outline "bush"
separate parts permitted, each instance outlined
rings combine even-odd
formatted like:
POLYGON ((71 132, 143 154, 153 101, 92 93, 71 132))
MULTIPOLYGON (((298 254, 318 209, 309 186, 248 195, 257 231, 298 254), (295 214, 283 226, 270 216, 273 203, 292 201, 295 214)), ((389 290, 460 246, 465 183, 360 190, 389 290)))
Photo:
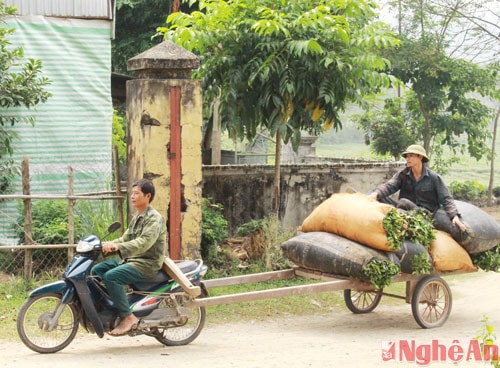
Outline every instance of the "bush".
POLYGON ((239 227, 237 231, 238 235, 250 237, 250 244, 247 250, 250 260, 255 262, 254 266, 259 269, 255 271, 262 271, 271 269, 276 270, 288 268, 289 266, 287 259, 283 256, 280 245, 285 241, 296 235, 296 229, 284 228, 279 220, 276 216, 270 216, 259 220, 253 220, 239 227))
MULTIPOLYGON (((78 218, 84 235, 93 234, 101 238, 107 235, 109 226, 118 219, 118 213, 114 201, 106 200, 82 200, 77 202, 74 210, 75 218, 78 218)), ((124 214, 126 214, 126 206, 123 207, 124 214)), ((75 241, 79 241, 79 238, 75 237, 75 241)), ((126 224, 122 224, 126 229, 126 224)))
POLYGON ((210 199, 202 198, 202 225, 201 248, 201 257, 209 264, 213 263, 217 258, 219 245, 227 238, 228 232, 228 222, 222 215, 223 207, 221 204, 213 204, 210 199))
MULTIPOLYGON (((64 200, 41 200, 39 201, 33 201, 32 212, 32 240, 37 243, 42 244, 63 244, 68 242, 68 203, 64 200)), ((25 243, 24 220, 23 211, 21 207, 19 216, 14 226, 15 231, 19 239, 20 244, 25 243)), ((83 235, 81 224, 76 217, 74 220, 75 238, 77 239, 83 235)))
MULTIPOLYGON (((40 200, 38 201, 33 201, 32 212, 32 239, 35 244, 68 244, 68 203, 64 200, 40 200)), ((67 249, 34 249, 32 254, 33 268, 33 273, 40 273, 41 271, 50 272, 65 266, 67 262, 67 249)), ((13 226, 21 244, 26 243, 26 239, 24 229, 24 217, 22 208, 21 207, 19 217, 13 226)), ((83 234, 80 222, 75 217, 74 224, 75 234, 75 239, 80 238, 83 234)), ((16 252, 15 257, 24 257, 23 252, 16 252)), ((12 261, 12 267, 19 262, 12 261)))
POLYGON ((451 193, 454 199, 465 201, 472 201, 481 199, 485 197, 486 193, 485 189, 483 185, 476 181, 471 181, 467 180, 462 182, 453 181, 449 187, 451 193))

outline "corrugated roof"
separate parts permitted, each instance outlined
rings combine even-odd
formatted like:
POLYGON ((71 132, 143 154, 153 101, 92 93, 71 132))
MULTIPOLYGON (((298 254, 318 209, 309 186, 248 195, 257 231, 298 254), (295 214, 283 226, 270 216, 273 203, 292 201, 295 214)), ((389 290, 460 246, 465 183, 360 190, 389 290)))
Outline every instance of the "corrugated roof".
POLYGON ((18 10, 17 14, 22 16, 33 15, 38 15, 54 17, 79 18, 100 19, 113 19, 114 7, 114 0, 4 0, 5 5, 12 6, 16 6, 18 10))

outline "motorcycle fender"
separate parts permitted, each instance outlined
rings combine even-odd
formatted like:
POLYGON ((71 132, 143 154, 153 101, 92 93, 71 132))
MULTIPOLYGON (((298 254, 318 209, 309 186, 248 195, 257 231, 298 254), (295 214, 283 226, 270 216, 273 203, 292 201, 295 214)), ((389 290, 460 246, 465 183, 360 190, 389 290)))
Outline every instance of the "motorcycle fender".
POLYGON ((58 294, 62 295, 62 302, 66 304, 70 303, 74 299, 75 291, 74 287, 69 283, 63 280, 59 280, 39 287, 32 291, 29 295, 29 297, 34 297, 39 295, 48 294, 58 294))

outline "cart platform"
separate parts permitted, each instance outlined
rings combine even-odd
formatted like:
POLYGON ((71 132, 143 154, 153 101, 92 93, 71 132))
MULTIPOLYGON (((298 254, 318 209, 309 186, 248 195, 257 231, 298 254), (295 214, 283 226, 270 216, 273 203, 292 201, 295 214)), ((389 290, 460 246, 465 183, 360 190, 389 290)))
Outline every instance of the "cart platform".
POLYGON ((412 313, 417 323, 423 328, 431 328, 438 327, 444 324, 448 318, 451 311, 452 299, 450 288, 442 276, 464 273, 464 271, 444 272, 435 272, 424 275, 416 275, 404 273, 400 273, 393 278, 391 283, 406 282, 406 288, 405 295, 399 295, 384 293, 382 289, 375 290, 370 283, 342 276, 319 272, 298 267, 290 269, 214 279, 204 280, 203 284, 208 290, 219 287, 279 280, 293 279, 297 277, 302 277, 322 281, 309 284, 270 289, 194 299, 189 303, 189 307, 202 307, 260 300, 297 295, 304 295, 343 290, 345 303, 350 311, 357 314, 368 313, 374 310, 378 305, 383 295, 403 299, 412 306, 412 313))

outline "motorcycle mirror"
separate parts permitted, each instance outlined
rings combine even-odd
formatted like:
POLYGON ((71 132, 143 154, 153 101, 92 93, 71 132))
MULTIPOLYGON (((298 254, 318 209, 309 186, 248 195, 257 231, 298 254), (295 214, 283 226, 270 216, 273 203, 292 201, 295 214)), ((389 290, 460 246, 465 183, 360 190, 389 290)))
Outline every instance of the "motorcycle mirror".
POLYGON ((122 226, 120 222, 117 221, 113 223, 108 227, 108 234, 110 234, 116 231, 122 227, 120 226, 122 226))

